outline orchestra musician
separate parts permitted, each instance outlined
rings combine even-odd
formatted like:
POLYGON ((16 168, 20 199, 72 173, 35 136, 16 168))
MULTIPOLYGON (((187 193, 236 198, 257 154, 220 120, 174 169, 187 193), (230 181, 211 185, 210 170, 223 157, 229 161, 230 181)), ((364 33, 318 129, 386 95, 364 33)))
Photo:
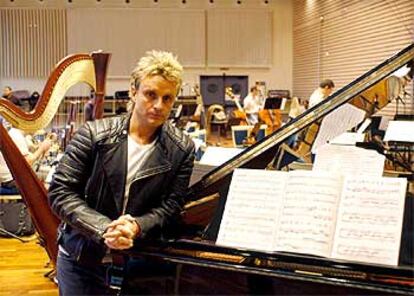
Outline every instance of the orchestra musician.
MULTIPOLYGON (((293 120, 298 116, 307 110, 309 101, 305 100, 304 100, 295 96, 296 97, 292 97, 289 113, 288 112, 289 121, 293 120)), ((292 135, 288 138, 287 143, 291 148, 296 148, 297 141, 299 136, 298 133, 292 135)))
POLYGON ((2 99, 4 99, 8 100, 14 104, 18 106, 20 106, 22 105, 19 99, 14 95, 11 87, 9 86, 5 86, 3 90, 2 99))
POLYGON ((84 121, 93 121, 94 119, 94 114, 93 114, 95 103, 95 92, 92 90, 90 94, 90 96, 87 102, 85 103, 84 108, 84 121))
POLYGON ((243 106, 244 110, 246 113, 248 121, 251 125, 253 125, 259 122, 259 112, 263 107, 263 103, 259 90, 256 86, 252 86, 248 95, 244 98, 243 102, 243 106))
POLYGON ((193 165, 194 155, 194 143, 167 120, 181 85, 183 68, 174 56, 169 52, 151 51, 141 58, 131 75, 133 81, 130 92, 133 106, 127 115, 88 122, 78 130, 68 147, 57 169, 50 187, 48 197, 52 209, 63 221, 59 230, 59 250, 57 262, 57 273, 60 295, 106 295, 112 293, 104 283, 108 268, 108 250, 121 250, 131 248, 135 239, 168 235, 168 228, 177 218, 182 209, 193 165))
MULTIPOLYGON (((31 151, 23 131, 19 129, 11 127, 8 131, 8 133, 15 144, 28 163, 32 165, 37 161, 44 157, 44 156, 49 150, 52 144, 52 140, 49 136, 31 151)), ((1 184, 0 189, 0 195, 12 195, 19 194, 18 187, 17 189, 16 184, 4 158, 2 153, 0 153, 0 180, 1 184)), ((9 125, 8 123, 4 122, 3 125, 9 125)))
POLYGON ((313 92, 309 99, 309 107, 312 107, 320 102, 326 98, 332 93, 335 86, 334 82, 330 79, 326 79, 322 81, 321 82, 318 88, 313 92))

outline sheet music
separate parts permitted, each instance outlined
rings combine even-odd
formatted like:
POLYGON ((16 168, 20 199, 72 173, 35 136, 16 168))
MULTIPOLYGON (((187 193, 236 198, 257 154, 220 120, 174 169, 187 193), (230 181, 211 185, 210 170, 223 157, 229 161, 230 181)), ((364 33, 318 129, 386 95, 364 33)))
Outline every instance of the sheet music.
POLYGON ((285 98, 283 98, 281 103, 280 110, 285 110, 286 104, 287 99, 285 98))
POLYGON ((214 166, 218 166, 224 163, 239 154, 244 150, 242 149, 236 148, 232 148, 214 147, 210 146, 208 147, 207 147, 203 155, 200 160, 200 164, 210 165, 214 166))
POLYGON ((235 169, 233 175, 216 244, 237 247, 242 247, 261 250, 272 250, 272 238, 276 229, 279 210, 286 181, 287 172, 246 169, 235 169))
POLYGON ((404 209, 405 195, 407 180, 400 178, 364 178, 353 176, 345 179, 344 186, 339 207, 332 257, 342 259, 382 264, 398 265, 398 261, 404 209))
POLYGON ((384 141, 392 141, 409 142, 414 143, 414 121, 389 121, 388 127, 385 134, 384 139, 384 141))
POLYGON ((330 173, 326 173, 307 171, 295 171, 290 173, 286 183, 284 202, 281 209, 278 231, 274 243, 274 249, 280 251, 287 251, 301 253, 308 253, 328 257, 330 256, 334 231, 337 205, 338 205, 342 181, 340 177, 330 173))
POLYGON ((318 149, 313 167, 313 171, 337 172, 343 175, 352 175, 375 176, 382 177, 384 166, 385 156, 380 154, 375 151, 352 146, 328 145, 324 145, 318 149))
POLYGON ((366 118, 362 124, 360 126, 357 131, 358 134, 363 134, 370 124, 371 124, 372 120, 373 119, 367 118, 366 118))
POLYGON ((391 120, 394 118, 389 115, 381 114, 381 110, 375 115, 381 115, 381 120, 378 129, 381 130, 386 131, 388 127, 389 123, 389 122, 393 121, 391 120))
POLYGON ((344 133, 343 133, 333 139, 329 141, 329 144, 342 145, 348 145, 355 146, 356 142, 363 142, 364 140, 364 134, 351 132, 346 132, 344 133))
POLYGON ((316 153, 317 149, 321 146, 327 143, 332 139, 341 134, 354 127, 364 119, 365 115, 365 111, 359 109, 349 104, 345 104, 326 116, 323 120, 316 138, 312 147, 312 153, 316 153))

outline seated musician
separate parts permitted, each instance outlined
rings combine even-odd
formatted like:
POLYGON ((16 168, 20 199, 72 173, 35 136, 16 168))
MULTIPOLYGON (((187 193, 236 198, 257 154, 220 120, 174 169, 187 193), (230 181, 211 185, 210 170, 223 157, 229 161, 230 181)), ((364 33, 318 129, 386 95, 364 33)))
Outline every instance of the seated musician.
MULTIPOLYGON (((295 118, 304 112, 305 112, 308 107, 308 101, 302 99, 295 96, 296 97, 292 97, 289 111, 288 116, 290 121, 294 120, 295 118)), ((292 148, 296 148, 297 141, 299 136, 298 133, 294 133, 296 134, 291 135, 286 142, 288 146, 292 148)))
POLYGON ((84 121, 93 121, 94 119, 94 114, 93 114, 95 102, 95 92, 92 90, 90 94, 90 96, 87 102, 85 103, 84 108, 84 121))
POLYGON ((197 106, 192 116, 190 116, 190 120, 194 122, 197 122, 199 127, 203 127, 205 126, 205 122, 203 122, 202 117, 205 117, 205 112, 201 95, 200 91, 199 86, 198 84, 195 84, 193 88, 193 92, 194 92, 197 98, 197 106))
MULTIPOLYGON (((50 139, 46 139, 37 146, 32 153, 29 150, 29 146, 26 140, 24 133, 20 130, 15 128, 11 128, 8 132, 10 136, 22 154, 25 158, 29 165, 33 165, 35 162, 43 157, 51 147, 51 143, 50 139)), ((1 184, 0 189, 0 194, 5 195, 10 195, 19 194, 17 187, 12 175, 2 154, 0 152, 0 180, 1 184)))
MULTIPOLYGON (((57 273, 60 295, 106 295, 111 293, 104 282, 108 269, 109 250, 131 249, 136 239, 165 235, 170 233, 167 229, 177 218, 182 209, 194 161, 194 143, 179 130, 171 125, 167 120, 181 85, 183 68, 173 55, 167 52, 151 51, 141 58, 132 74, 131 99, 134 105, 127 115, 88 122, 78 130, 68 147, 57 168, 50 187, 48 197, 52 209, 62 220, 59 232, 59 252, 57 262, 57 273)), ((131 261, 127 261, 126 270, 131 261)))
POLYGON ((334 82, 333 81, 329 79, 325 79, 320 83, 318 88, 313 92, 309 99, 309 108, 310 108, 322 101, 326 98, 332 93, 335 86, 334 82))
POLYGON ((2 98, 8 100, 14 104, 18 106, 22 106, 22 105, 19 99, 14 95, 13 96, 12 88, 9 86, 5 86, 3 90, 2 98))
POLYGON ((258 116, 259 112, 263 107, 263 103, 259 90, 257 87, 258 86, 254 86, 250 88, 250 93, 244 98, 243 102, 243 106, 244 110, 246 113, 249 124, 253 125, 259 122, 259 118, 258 116))

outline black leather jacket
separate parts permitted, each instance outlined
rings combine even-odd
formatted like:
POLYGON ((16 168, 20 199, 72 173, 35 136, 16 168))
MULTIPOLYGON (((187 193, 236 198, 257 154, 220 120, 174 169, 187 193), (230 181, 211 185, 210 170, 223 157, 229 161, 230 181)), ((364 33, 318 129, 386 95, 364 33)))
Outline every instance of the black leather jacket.
POLYGON ((63 221, 60 227, 58 241, 73 258, 88 263, 99 263, 105 252, 102 236, 109 223, 123 214, 129 214, 137 219, 142 231, 141 237, 159 234, 164 227, 177 218, 182 208, 187 190, 194 160, 194 145, 192 141, 169 123, 165 123, 159 130, 158 138, 153 151, 137 173, 131 185, 125 213, 122 213, 126 178, 127 162, 127 138, 129 122, 129 116, 109 118, 86 123, 76 134, 72 140, 59 164, 50 187, 48 197, 52 209, 63 221))

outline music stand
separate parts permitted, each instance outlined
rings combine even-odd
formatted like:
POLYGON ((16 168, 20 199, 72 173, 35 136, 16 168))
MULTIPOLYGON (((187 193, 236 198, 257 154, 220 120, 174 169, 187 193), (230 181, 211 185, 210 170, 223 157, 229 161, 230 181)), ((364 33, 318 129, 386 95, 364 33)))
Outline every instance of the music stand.
POLYGON ((366 131, 369 131, 372 137, 373 136, 380 136, 382 140, 385 134, 385 131, 381 130, 380 127, 381 122, 382 118, 381 116, 372 116, 370 125, 366 128, 366 131))
POLYGON ((280 109, 283 101, 283 98, 279 97, 267 97, 265 101, 264 109, 280 109))

